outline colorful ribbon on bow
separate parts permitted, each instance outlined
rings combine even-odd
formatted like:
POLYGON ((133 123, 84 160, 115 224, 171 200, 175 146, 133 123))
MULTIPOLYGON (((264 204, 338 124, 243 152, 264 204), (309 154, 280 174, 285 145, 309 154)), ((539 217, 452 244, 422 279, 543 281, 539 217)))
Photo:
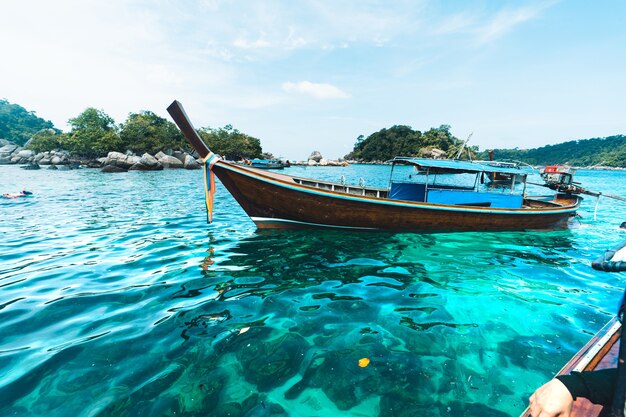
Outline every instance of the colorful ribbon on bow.
POLYGON ((216 189, 215 178, 214 173, 212 170, 213 165, 217 162, 220 158, 213 153, 211 151, 203 160, 205 166, 204 169, 205 197, 207 212, 207 219, 208 223, 212 223, 212 217, 214 196, 216 189))

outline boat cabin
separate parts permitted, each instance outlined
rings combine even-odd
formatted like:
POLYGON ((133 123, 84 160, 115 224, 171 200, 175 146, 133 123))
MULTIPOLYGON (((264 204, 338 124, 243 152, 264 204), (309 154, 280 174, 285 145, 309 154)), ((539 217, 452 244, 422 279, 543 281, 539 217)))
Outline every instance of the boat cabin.
POLYGON ((392 166, 388 197, 392 199, 439 204, 502 208, 521 208, 523 203, 526 184, 527 172, 518 167, 489 165, 471 161, 449 160, 440 160, 397 157, 391 160, 392 166), (487 179, 495 174, 502 174, 510 178, 510 186, 496 188, 489 187, 487 179))

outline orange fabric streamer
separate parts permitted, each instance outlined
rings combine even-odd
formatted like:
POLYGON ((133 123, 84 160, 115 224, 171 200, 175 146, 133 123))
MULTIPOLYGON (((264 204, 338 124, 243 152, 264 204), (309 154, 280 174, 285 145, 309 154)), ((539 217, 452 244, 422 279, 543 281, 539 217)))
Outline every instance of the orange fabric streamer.
POLYGON ((204 179, 205 185, 205 199, 207 211, 207 219, 208 223, 212 222, 213 205, 214 199, 214 195, 216 190, 216 186, 214 173, 212 170, 212 166, 217 162, 218 158, 216 155, 210 152, 205 159, 204 179))

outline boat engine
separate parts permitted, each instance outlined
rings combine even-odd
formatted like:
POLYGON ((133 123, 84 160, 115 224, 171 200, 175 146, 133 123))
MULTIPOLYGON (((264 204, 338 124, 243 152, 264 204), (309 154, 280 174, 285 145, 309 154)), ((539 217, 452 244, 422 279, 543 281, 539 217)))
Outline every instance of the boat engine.
POLYGON ((554 165, 550 166, 546 166, 544 170, 539 173, 544 181, 546 186, 552 189, 560 192, 564 192, 568 194, 579 194, 585 190, 578 185, 580 184, 573 181, 573 176, 576 170, 571 167, 563 165, 554 165))

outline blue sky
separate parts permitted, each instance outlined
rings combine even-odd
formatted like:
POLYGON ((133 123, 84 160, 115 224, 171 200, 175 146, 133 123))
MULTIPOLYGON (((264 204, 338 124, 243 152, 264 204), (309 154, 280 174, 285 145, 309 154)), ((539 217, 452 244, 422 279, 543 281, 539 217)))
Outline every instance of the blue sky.
POLYGON ((470 144, 484 148, 530 148, 576 139, 626 134, 626 1, 370 1, 254 1, 76 0, 4 2, 0 15, 0 97, 23 106, 67 130, 66 121, 91 106, 103 110, 121 124, 129 113, 147 109, 168 118, 166 108, 174 98, 182 102, 196 127, 231 125, 261 140, 264 150, 292 160, 304 160, 315 149, 327 158, 338 158, 352 150, 356 138, 401 123, 422 131, 448 123, 454 135, 464 140, 473 131, 470 144))

